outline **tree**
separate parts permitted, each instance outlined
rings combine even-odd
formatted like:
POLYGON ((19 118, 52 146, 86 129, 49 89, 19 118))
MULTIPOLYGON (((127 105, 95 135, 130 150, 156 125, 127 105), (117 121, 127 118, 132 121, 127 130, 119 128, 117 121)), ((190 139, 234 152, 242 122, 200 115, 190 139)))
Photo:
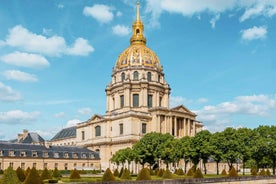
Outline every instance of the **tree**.
POLYGON ((243 165, 243 175, 245 175, 245 164, 251 157, 252 150, 251 152, 251 150, 253 138, 252 130, 247 128, 239 128, 237 131, 238 136, 238 141, 240 145, 239 148, 240 157, 242 161, 243 165))
POLYGON ((22 183, 24 181, 26 177, 25 176, 24 170, 22 169, 20 168, 22 167, 18 167, 16 170, 16 173, 18 178, 22 183))
POLYGON ((240 144, 238 141, 238 136, 237 131, 233 128, 229 128, 231 127, 227 128, 222 132, 222 137, 221 144, 222 152, 229 166, 230 171, 232 167, 234 162, 236 162, 239 157, 239 154, 240 144))
POLYGON ((142 168, 138 174, 137 178, 135 179, 138 180, 151 180, 151 177, 148 169, 146 168, 142 168))
POLYGON ((177 139, 167 139, 162 145, 163 148, 162 149, 160 157, 164 162, 166 164, 166 168, 168 168, 169 163, 174 163, 179 160, 178 152, 177 151, 179 150, 175 149, 178 147, 180 141, 177 139))
POLYGON ((211 151, 211 155, 212 159, 216 162, 216 165, 217 175, 219 175, 219 163, 223 160, 223 156, 221 140, 223 139, 223 134, 219 132, 217 132, 213 134, 210 139, 210 143, 212 147, 211 151))
POLYGON ((189 152, 190 154, 191 141, 191 137, 186 136, 180 139, 181 144, 181 148, 179 149, 180 153, 181 156, 179 157, 182 158, 184 161, 184 165, 185 163, 184 170, 185 175, 187 171, 187 167, 189 160, 190 162, 190 156, 189 152))
POLYGON ((8 167, 4 172, 3 176, 0 180, 1 181, 0 183, 7 184, 19 184, 21 183, 17 176, 16 172, 14 171, 12 167, 8 167))
POLYGON ((35 167, 33 167, 30 171, 30 172, 26 178, 24 184, 42 184, 42 181, 35 167))
POLYGON ((58 179, 58 178, 62 177, 61 173, 60 172, 56 167, 53 172, 53 177, 58 179))
POLYGON ((169 140, 173 140, 173 136, 169 134, 164 134, 153 132, 151 133, 149 133, 142 137, 139 142, 136 143, 133 147, 134 152, 136 157, 135 160, 139 162, 140 164, 144 166, 145 163, 147 163, 151 166, 157 163, 159 159, 160 157, 161 159, 161 153, 163 149, 164 145, 162 144, 169 140))

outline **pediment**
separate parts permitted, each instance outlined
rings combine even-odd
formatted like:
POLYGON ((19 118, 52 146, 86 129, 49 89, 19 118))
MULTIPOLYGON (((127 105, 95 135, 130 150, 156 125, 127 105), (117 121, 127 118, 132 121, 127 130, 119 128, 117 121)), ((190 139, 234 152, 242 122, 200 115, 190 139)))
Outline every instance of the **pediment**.
POLYGON ((188 113, 195 114, 188 109, 188 108, 183 105, 181 105, 176 107, 175 107, 170 110, 175 111, 176 111, 184 113, 188 113))
POLYGON ((96 121, 104 119, 101 115, 96 114, 92 116, 89 120, 90 121, 96 121))

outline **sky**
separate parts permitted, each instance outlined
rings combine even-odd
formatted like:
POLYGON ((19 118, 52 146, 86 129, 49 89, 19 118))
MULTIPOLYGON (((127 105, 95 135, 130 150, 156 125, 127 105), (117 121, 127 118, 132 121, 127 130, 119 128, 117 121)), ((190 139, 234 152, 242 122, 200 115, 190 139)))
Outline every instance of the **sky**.
MULTIPOLYGON (((106 110, 105 88, 111 80, 112 70, 120 53, 129 46, 129 40, 132 34, 131 26, 135 19, 136 0, 2 0, 0 6, 0 140, 7 140, 16 138, 24 129, 39 133, 44 139, 49 140, 62 128, 73 126, 80 122, 87 120, 95 114, 104 115, 106 110)), ((212 132, 221 131, 227 127, 237 128, 242 127, 255 128, 261 125, 276 125, 276 0, 141 0, 141 19, 144 24, 144 33, 147 40, 147 46, 157 54, 164 69, 165 77, 171 88, 170 107, 182 104, 197 114, 197 120, 202 121, 205 129, 212 132)))

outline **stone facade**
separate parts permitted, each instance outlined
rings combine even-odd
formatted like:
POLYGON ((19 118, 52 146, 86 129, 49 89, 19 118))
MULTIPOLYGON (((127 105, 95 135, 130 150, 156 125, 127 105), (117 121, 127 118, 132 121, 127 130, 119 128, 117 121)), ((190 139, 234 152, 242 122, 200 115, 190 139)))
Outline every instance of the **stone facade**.
MULTIPOLYGON (((151 49, 146 46, 146 40, 143 33, 144 29, 143 23, 140 18, 139 2, 137 5, 136 19, 133 24, 133 34, 130 40, 130 46, 120 54, 113 69, 111 82, 106 87, 106 115, 95 115, 88 120, 77 125, 76 128, 75 145, 84 146, 100 154, 101 162, 101 166, 103 170, 111 166, 110 159, 115 152, 126 147, 130 147, 140 139, 145 133, 154 132, 169 133, 177 138, 185 136, 193 136, 198 132, 202 130, 203 124, 196 120, 196 115, 183 105, 172 108, 169 107, 170 92, 170 86, 166 81, 162 66, 156 54, 151 49)), ((66 138, 62 140, 52 140, 52 144, 62 144, 62 141, 67 142, 66 138)))

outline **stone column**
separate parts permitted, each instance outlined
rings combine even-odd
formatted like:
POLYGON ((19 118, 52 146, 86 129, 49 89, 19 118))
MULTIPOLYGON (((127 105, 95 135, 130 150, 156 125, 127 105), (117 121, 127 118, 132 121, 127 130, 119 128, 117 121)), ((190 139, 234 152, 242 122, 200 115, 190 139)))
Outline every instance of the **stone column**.
POLYGON ((196 123, 197 122, 193 121, 193 134, 195 137, 196 131, 196 126, 195 128, 196 123))
POLYGON ((161 128, 160 115, 157 115, 157 132, 160 132, 161 134, 161 128))
POLYGON ((191 121, 192 120, 188 119, 188 136, 191 136, 191 121))
POLYGON ((186 118, 183 118, 184 128, 184 135, 182 136, 187 136, 187 131, 186 128, 187 130, 186 122, 186 118))
POLYGON ((177 119, 178 118, 174 117, 174 136, 177 136, 177 132, 178 134, 177 130, 178 126, 177 128, 177 119))

